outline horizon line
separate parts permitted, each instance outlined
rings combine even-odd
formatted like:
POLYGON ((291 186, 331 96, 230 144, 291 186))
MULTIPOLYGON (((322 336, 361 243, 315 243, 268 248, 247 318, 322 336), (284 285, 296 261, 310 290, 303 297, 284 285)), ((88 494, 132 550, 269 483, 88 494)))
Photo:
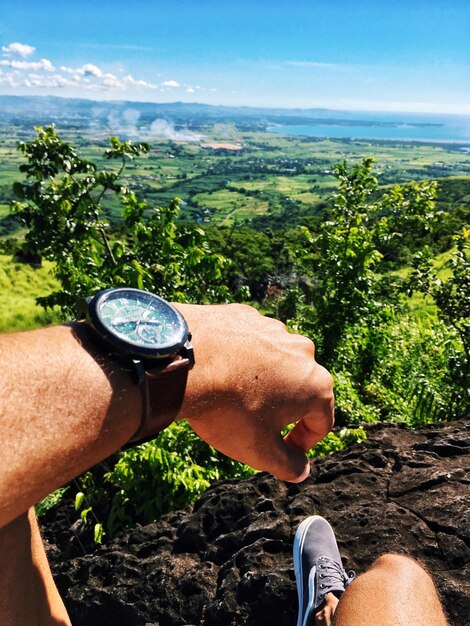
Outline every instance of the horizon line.
POLYGON ((169 101, 139 100, 117 99, 97 99, 75 96, 67 96, 51 94, 22 94, 2 93, 0 97, 25 98, 35 98, 39 99, 52 98, 62 100, 76 100, 104 104, 139 104, 174 105, 205 106, 213 108, 238 109, 254 109, 292 111, 318 111, 376 113, 400 113, 428 115, 470 116, 470 108, 464 112, 458 112, 445 110, 435 111, 424 111, 411 108, 407 109, 389 108, 344 108, 340 107, 315 105, 309 106, 295 106, 257 105, 235 104, 231 105, 223 104, 215 104, 204 102, 197 102, 193 101, 189 102, 181 100, 169 101))

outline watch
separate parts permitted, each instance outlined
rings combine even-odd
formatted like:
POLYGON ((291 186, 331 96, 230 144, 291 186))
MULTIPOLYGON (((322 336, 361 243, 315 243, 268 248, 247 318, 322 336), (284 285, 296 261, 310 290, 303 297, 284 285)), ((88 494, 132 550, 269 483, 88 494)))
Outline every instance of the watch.
POLYGON ((175 419, 182 405, 189 371, 195 363, 190 333, 185 320, 176 308, 160 297, 147 291, 126 287, 102 290, 92 297, 77 300, 78 319, 83 319, 89 328, 92 336, 112 356, 129 368, 134 381, 142 391, 142 414, 139 426, 124 449, 152 439, 175 419), (152 414, 152 435, 142 437, 147 429, 150 413, 152 414))

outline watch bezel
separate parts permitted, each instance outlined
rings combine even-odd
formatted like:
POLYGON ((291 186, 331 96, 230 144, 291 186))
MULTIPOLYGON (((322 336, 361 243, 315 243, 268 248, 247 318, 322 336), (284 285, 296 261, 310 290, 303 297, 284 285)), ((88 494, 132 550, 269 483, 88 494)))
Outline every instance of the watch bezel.
POLYGON ((129 287, 120 287, 103 290, 99 292, 88 301, 87 321, 97 333, 111 348, 111 349, 119 354, 137 358, 142 358, 150 360, 160 360, 173 357, 180 353, 190 339, 189 331, 185 319, 178 310, 167 301, 159 296, 147 291, 129 287), (126 293, 143 293, 158 300, 171 310, 178 320, 180 328, 179 338, 176 342, 168 345, 147 347, 132 343, 119 336, 115 333, 103 322, 99 313, 99 306, 107 299, 111 296, 115 297, 119 292, 126 293))

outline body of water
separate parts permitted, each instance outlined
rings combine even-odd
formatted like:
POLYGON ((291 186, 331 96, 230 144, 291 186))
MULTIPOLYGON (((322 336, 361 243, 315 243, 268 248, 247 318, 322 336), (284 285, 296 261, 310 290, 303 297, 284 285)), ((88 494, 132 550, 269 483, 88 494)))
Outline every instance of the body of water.
POLYGON ((470 144, 470 116, 453 115, 435 116, 424 114, 397 114, 353 112, 328 112, 329 116, 322 119, 317 119, 301 124, 286 124, 272 125, 268 131, 275 133, 318 137, 362 139, 419 141, 436 142, 453 142, 470 144))

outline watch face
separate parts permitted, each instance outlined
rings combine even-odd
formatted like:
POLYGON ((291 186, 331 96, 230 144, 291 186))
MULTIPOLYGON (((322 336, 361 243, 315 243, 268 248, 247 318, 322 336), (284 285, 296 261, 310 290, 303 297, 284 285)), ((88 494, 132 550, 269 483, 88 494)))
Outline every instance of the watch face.
POLYGON ((176 309, 164 300, 153 294, 136 289, 124 288, 104 291, 97 295, 90 306, 90 316, 96 328, 115 344, 118 349, 137 354, 156 357, 176 354, 184 344, 188 336, 187 326, 183 318, 176 309))

